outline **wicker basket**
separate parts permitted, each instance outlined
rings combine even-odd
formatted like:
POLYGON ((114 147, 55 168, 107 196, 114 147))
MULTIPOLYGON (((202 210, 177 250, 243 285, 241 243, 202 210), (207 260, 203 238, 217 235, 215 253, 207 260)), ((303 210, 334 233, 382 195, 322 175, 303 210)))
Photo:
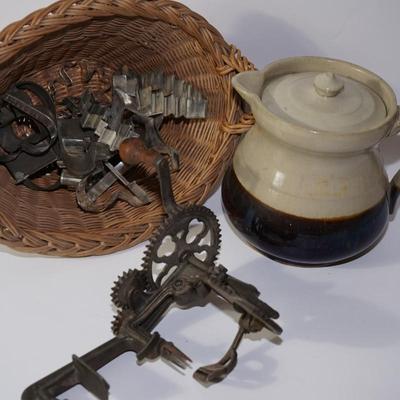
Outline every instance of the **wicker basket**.
MULTIPOLYGON (((55 89, 57 100, 69 95, 78 96, 88 87, 99 95, 110 96, 110 79, 114 71, 125 65, 138 72, 159 69, 191 82, 205 94, 209 101, 208 119, 204 121, 170 121, 163 126, 162 133, 166 142, 180 151, 183 166, 181 171, 173 177, 176 198, 179 203, 203 203, 219 184, 232 155, 239 135, 247 130, 254 120, 241 110, 241 103, 231 87, 231 78, 235 73, 254 68, 234 47, 229 47, 218 32, 203 18, 177 2, 162 0, 63 0, 36 12, 4 29, 0 35, 0 93, 4 92, 13 83, 22 79, 30 79, 55 89), (66 64, 71 82, 60 79, 60 70, 66 64), (86 80, 88 68, 96 71, 90 81, 86 80)), ((17 250, 50 255, 76 257, 107 254, 131 247, 147 239, 163 219, 163 210, 157 194, 150 205, 135 209, 121 202, 111 210, 98 215, 84 213, 78 208, 74 191, 62 190, 51 193, 35 192, 21 186, 17 186, 4 168, 0 168, 0 242, 17 250)), ((155 180, 149 187, 158 185, 155 180)))

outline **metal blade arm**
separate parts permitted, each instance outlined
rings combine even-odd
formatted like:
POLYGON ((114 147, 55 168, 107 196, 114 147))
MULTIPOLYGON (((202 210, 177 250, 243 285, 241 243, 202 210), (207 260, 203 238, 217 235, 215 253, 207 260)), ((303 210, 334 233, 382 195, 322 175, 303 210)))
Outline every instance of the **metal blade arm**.
POLYGON ((207 279, 207 285, 216 293, 234 306, 238 311, 249 315, 262 324, 265 328, 278 335, 282 334, 282 328, 271 319, 279 319, 279 314, 269 306, 254 295, 251 301, 247 298, 247 293, 244 297, 239 294, 229 285, 220 285, 215 281, 211 279, 207 279))
POLYGON ((269 330, 278 335, 282 333, 282 329, 272 320, 279 318, 279 313, 264 302, 259 299, 259 292, 256 290, 252 290, 252 286, 244 283, 228 275, 223 267, 219 267, 216 274, 210 274, 210 267, 195 257, 191 257, 188 261, 207 274, 202 274, 203 283, 206 285, 219 296, 231 304, 240 312, 251 316, 269 330))
POLYGON ((170 307, 175 302, 173 294, 173 290, 168 286, 164 289, 155 294, 152 298, 147 304, 146 308, 135 318, 135 325, 149 331, 153 330, 163 317, 170 307))

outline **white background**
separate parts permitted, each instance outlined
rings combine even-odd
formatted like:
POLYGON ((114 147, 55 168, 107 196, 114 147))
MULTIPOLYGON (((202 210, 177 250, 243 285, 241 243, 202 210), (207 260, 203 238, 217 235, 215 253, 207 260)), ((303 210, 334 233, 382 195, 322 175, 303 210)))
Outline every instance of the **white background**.
MULTIPOLYGON (((282 266, 259 255, 236 238, 226 223, 221 210, 220 197, 219 192, 207 203, 221 218, 223 229, 223 245, 220 260, 235 275, 258 286, 264 299, 281 312, 281 323, 285 331, 280 346, 265 340, 247 340, 241 348, 239 366, 226 381, 207 390, 196 383, 189 374, 182 376, 162 362, 136 367, 132 354, 123 357, 102 371, 111 385, 113 400, 144 399, 232 399, 363 400, 398 400, 400 396, 400 294, 398 289, 400 278, 400 218, 393 222, 383 242, 366 257, 342 267, 308 270, 282 266)), ((139 266, 144 246, 108 257, 74 260, 46 258, 16 254, 5 248, 0 248, 0 397, 7 400, 18 399, 24 388, 70 361, 72 353, 81 355, 112 337, 109 328, 113 313, 109 297, 110 288, 116 276, 125 269, 139 266)), ((296 55, 322 55, 349 60, 371 69, 387 80, 400 96, 400 55, 398 32, 400 5, 399 0, 233 0, 182 1, 203 15, 222 32, 228 42, 235 43, 259 67, 279 58, 296 55)), ((173 341, 195 360, 194 367, 214 362, 224 353, 234 336, 235 326, 230 318, 212 307, 188 312, 179 311, 169 316, 159 328, 163 336, 173 341)), ((1 0, 0 26, 5 25, 50 2, 45 0, 1 0)), ((390 176, 400 167, 400 137, 386 142, 382 149, 390 176)), ((78 388, 60 398, 87 399, 92 398, 78 388)))

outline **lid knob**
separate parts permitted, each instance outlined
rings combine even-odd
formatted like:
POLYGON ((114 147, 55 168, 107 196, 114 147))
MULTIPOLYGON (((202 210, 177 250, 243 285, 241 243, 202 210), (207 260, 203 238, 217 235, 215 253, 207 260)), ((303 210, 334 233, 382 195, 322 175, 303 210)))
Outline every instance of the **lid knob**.
POLYGON ((335 97, 339 94, 344 90, 344 82, 333 73, 329 72, 319 74, 316 78, 315 77, 314 86, 318 94, 323 97, 335 97))

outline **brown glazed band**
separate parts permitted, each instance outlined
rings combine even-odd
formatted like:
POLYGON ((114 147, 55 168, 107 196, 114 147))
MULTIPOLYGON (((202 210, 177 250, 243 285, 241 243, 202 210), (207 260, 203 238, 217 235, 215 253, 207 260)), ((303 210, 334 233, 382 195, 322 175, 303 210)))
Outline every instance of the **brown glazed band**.
POLYGON ((285 263, 304 266, 325 266, 343 263, 362 255, 376 245, 385 231, 389 221, 389 201, 386 196, 375 206, 361 214, 350 217, 333 219, 309 219, 290 215, 266 206, 250 194, 241 184, 237 178, 233 168, 230 168, 224 180, 222 190, 224 207, 229 219, 244 239, 267 256, 285 263))

